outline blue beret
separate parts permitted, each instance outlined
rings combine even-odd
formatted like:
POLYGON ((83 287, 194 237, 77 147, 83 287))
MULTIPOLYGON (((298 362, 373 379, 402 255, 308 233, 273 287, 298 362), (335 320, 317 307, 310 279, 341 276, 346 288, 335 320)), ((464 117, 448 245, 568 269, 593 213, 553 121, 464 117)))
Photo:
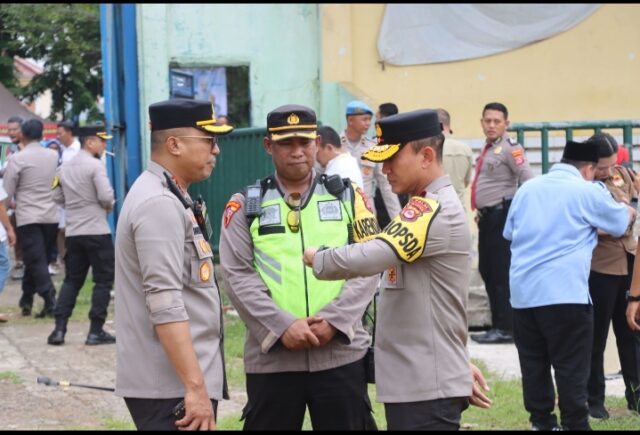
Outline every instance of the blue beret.
POLYGON ((348 103, 346 110, 346 116, 355 115, 359 115, 368 114, 373 116, 373 112, 363 101, 355 100, 348 103))

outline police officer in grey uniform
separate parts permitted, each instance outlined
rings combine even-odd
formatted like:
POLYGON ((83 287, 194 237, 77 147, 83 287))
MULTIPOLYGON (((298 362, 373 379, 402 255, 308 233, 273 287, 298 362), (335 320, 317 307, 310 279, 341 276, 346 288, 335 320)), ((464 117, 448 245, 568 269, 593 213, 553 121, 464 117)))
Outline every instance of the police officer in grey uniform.
POLYGON ((313 266, 313 274, 320 279, 340 279, 384 273, 376 325, 375 362, 378 401, 384 402, 388 430, 455 430, 459 428, 461 413, 471 403, 487 408, 491 403, 474 383, 474 377, 484 388, 487 384, 475 367, 470 367, 467 349, 467 327, 466 306, 471 264, 470 251, 471 238, 466 215, 448 176, 444 174, 442 166, 442 147, 444 139, 436 110, 418 110, 389 117, 378 122, 376 128, 379 145, 363 154, 363 158, 376 162, 384 162, 383 169, 396 193, 405 192, 412 195, 408 203, 374 241, 332 249, 311 247, 305 251, 304 262, 313 266))
POLYGON ((373 112, 364 102, 356 100, 351 102, 347 105, 346 112, 347 127, 340 135, 342 146, 350 152, 360 164, 360 168, 364 184, 363 188, 366 195, 374 204, 376 187, 380 192, 388 214, 388 216, 394 216, 398 214, 401 207, 398 197, 392 191, 386 176, 382 172, 382 165, 371 161, 361 159, 361 155, 377 143, 373 140, 365 135, 369 128, 373 112))
POLYGON ((77 155, 58 168, 53 197, 54 201, 66 210, 66 220, 65 243, 66 247, 65 278, 54 310, 55 320, 55 328, 48 338, 48 344, 59 345, 64 343, 68 319, 72 314, 78 294, 84 283, 90 266, 94 283, 91 309, 89 313, 90 329, 85 345, 115 344, 115 337, 102 329, 106 319, 114 277, 114 251, 111 233, 107 220, 107 213, 112 210, 114 203, 114 193, 108 178, 105 165, 101 159, 106 147, 106 140, 113 137, 107 134, 103 125, 89 125, 80 128, 78 132, 81 144, 81 148, 77 155))
POLYGON ((307 272, 301 260, 304 245, 324 242, 335 247, 373 237, 379 230, 373 214, 359 187, 347 183, 337 175, 330 181, 324 174, 319 176, 312 169, 318 144, 316 114, 308 106, 286 105, 275 109, 267 115, 268 136, 263 139, 264 148, 272 157, 276 173, 230 197, 223 216, 220 243, 221 270, 230 299, 247 327, 244 356, 248 401, 243 413, 245 430, 301 430, 307 406, 315 430, 361 430, 375 427, 367 391, 364 360, 370 337, 362 326, 361 318, 376 289, 379 277, 368 277, 333 283, 320 282, 307 272))
POLYGON ((215 165, 219 149, 216 135, 231 133, 232 126, 217 126, 212 104, 202 101, 175 99, 152 104, 149 108, 151 135, 151 159, 145 172, 140 175, 127 194, 118 221, 115 246, 115 286, 117 290, 115 301, 115 315, 117 323, 117 360, 116 395, 124 398, 138 430, 214 429, 217 401, 228 398, 224 368, 222 314, 219 290, 214 273, 212 251, 208 241, 210 226, 204 204, 197 199, 193 202, 186 191, 189 185, 209 177, 215 165), (184 412, 180 411, 180 402, 184 398, 184 412))
POLYGON ((475 176, 471 188, 471 209, 477 209, 479 270, 489 299, 492 319, 492 328, 484 334, 470 336, 477 343, 512 343, 513 315, 510 303, 509 272, 511 254, 510 243, 502 235, 510 203, 519 185, 534 176, 525 155, 524 148, 510 138, 506 132, 509 125, 508 110, 503 104, 494 102, 486 105, 483 110, 481 124, 487 141, 476 163, 475 176))
POLYGON ((25 272, 22 282, 22 296, 19 302, 23 315, 31 315, 34 294, 38 293, 44 300, 44 308, 36 317, 52 316, 55 302, 55 289, 48 270, 48 259, 54 244, 57 231, 58 217, 57 207, 52 198, 52 185, 55 177, 58 159, 57 152, 42 147, 38 141, 42 139, 43 123, 37 120, 28 120, 23 123, 21 127, 23 137, 27 144, 21 152, 12 155, 8 162, 3 179, 4 187, 9 197, 16 195, 16 211, 17 235, 22 247, 25 272))

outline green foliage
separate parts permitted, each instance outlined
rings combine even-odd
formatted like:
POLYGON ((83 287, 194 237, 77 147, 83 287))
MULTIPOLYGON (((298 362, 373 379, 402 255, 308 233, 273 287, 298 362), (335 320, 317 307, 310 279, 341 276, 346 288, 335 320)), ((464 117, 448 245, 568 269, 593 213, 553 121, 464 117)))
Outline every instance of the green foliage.
POLYGON ((0 372, 0 382, 5 381, 7 381, 11 383, 16 385, 24 383, 23 382, 23 381, 17 373, 10 371, 2 371, 4 372, 0 372))
MULTIPOLYGON (((96 120, 99 115, 95 98, 102 93, 102 74, 99 8, 98 4, 24 4, 14 3, 0 5, 0 23, 2 27, 0 41, 6 45, 7 53, 44 62, 44 73, 35 77, 27 87, 21 90, 19 96, 31 101, 49 88, 52 93, 52 111, 66 119, 77 117, 82 111, 89 110, 88 121, 96 120)), ((0 78, 6 86, 4 74, 0 78)), ((0 72, 4 65, 0 62, 0 72)))

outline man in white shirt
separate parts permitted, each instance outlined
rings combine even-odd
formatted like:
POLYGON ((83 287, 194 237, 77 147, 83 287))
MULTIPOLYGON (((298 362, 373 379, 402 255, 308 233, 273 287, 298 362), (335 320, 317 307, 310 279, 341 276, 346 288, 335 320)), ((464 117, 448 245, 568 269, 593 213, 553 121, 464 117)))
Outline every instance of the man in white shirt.
POLYGON ((348 151, 342 147, 339 135, 334 129, 328 126, 323 126, 318 128, 317 133, 321 138, 320 146, 317 151, 316 158, 318 162, 324 169, 324 173, 328 176, 337 174, 342 178, 347 178, 356 183, 359 187, 363 188, 363 181, 361 172, 357 161, 348 151))
MULTIPOLYGON (((63 121, 58 123, 57 134, 58 141, 62 144, 61 166, 77 155, 81 148, 80 143, 74 133, 74 124, 70 121, 63 121)), ((57 238, 58 258, 50 258, 49 273, 54 274, 58 273, 58 264, 62 265, 65 255, 65 228, 66 226, 65 211, 63 207, 58 207, 59 221, 57 238)))

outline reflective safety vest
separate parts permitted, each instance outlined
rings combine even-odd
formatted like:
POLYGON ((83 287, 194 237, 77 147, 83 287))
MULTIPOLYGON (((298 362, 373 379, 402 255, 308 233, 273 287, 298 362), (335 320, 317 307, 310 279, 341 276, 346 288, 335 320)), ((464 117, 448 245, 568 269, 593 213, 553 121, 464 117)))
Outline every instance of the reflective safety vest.
POLYGON ((311 269, 305 266, 302 260, 305 248, 324 245, 328 247, 340 247, 349 243, 349 231, 354 215, 353 192, 352 188, 346 188, 339 198, 328 192, 322 181, 323 177, 317 177, 311 186, 312 192, 304 203, 296 210, 289 206, 274 183, 263 193, 260 216, 255 217, 249 226, 254 248, 254 266, 267 286, 272 298, 280 308, 299 318, 315 315, 319 310, 340 295, 344 280, 334 281, 322 281, 315 278, 311 269), (292 222, 299 223, 296 227, 292 222), (299 213, 297 220, 295 213, 299 213))

